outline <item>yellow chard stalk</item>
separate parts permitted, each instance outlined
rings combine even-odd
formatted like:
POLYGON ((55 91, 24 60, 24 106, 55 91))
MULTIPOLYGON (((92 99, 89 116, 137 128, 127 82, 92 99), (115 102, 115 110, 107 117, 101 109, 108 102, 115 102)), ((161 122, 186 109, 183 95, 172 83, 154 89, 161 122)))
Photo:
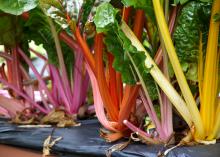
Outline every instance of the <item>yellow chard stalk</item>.
MULTIPOLYGON (((208 135, 212 132, 214 125, 215 116, 216 108, 217 89, 218 83, 218 63, 219 65, 218 58, 218 44, 219 26, 219 22, 215 22, 213 18, 215 14, 220 12, 220 0, 214 0, 213 3, 211 16, 210 23, 208 39, 206 54, 204 77, 202 91, 202 96, 201 113, 206 135, 208 135)), ((216 114, 220 114, 220 113, 217 109, 218 113, 216 114)))
POLYGON ((163 10, 160 3, 160 0, 152 0, 153 4, 157 21, 158 25, 160 31, 165 44, 166 49, 168 53, 169 58, 173 68, 178 82, 184 98, 185 100, 190 113, 192 116, 192 120, 194 124, 196 131, 195 138, 199 139, 203 139, 204 137, 204 130, 202 120, 198 109, 196 103, 190 90, 187 82, 183 72, 176 53, 168 28, 164 15, 163 10))
POLYGON ((218 101, 218 106, 216 112, 215 116, 216 115, 215 121, 216 119, 215 123, 214 128, 212 132, 208 137, 208 140, 211 140, 215 138, 217 139, 220 138, 219 136, 220 134, 220 99, 216 101, 218 101))

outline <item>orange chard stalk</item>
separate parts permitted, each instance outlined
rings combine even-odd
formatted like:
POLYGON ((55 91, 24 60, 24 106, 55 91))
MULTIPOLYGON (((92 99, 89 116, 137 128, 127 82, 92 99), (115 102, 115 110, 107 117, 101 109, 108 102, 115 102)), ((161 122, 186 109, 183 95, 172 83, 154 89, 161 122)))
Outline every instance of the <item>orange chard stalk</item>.
POLYGON ((123 129, 123 122, 124 120, 129 118, 131 112, 136 103, 136 99, 138 95, 138 93, 140 86, 138 85, 133 86, 129 85, 126 85, 125 90, 125 92, 122 103, 121 102, 121 107, 119 115, 119 119, 118 123, 119 123, 118 129, 120 130, 123 129))
POLYGON ((95 70, 95 61, 94 57, 91 52, 86 42, 81 35, 80 32, 79 28, 77 27, 75 31, 75 36, 78 43, 82 49, 84 51, 82 51, 86 59, 86 60, 91 68, 94 74, 96 73, 95 70))
POLYGON ((109 66, 108 64, 109 78, 109 83, 110 93, 113 100, 114 104, 117 108, 118 111, 119 109, 118 94, 116 93, 118 93, 116 76, 116 72, 112 66, 114 58, 114 56, 112 54, 108 53, 108 60, 109 66))
POLYGON ((116 78, 117 88, 118 98, 119 106, 121 104, 123 97, 123 85, 121 75, 119 72, 116 72, 116 78))
POLYGON ((123 9, 123 13, 122 18, 127 24, 129 20, 130 13, 132 9, 131 7, 125 7, 123 9))
MULTIPOLYGON (((136 85, 130 86, 132 85, 126 85, 123 98, 121 105, 121 109, 119 115, 119 128, 121 129, 123 125, 123 120, 128 119, 131 112, 134 108, 134 106, 136 102, 136 100, 140 86, 136 85)), ((142 10, 137 10, 136 12, 134 24, 134 32, 136 36, 137 36, 139 40, 141 40, 143 31, 144 23, 143 25, 144 15, 144 11, 142 10)))
POLYGON ((141 41, 143 30, 144 24, 143 20, 144 22, 144 11, 142 10, 137 10, 135 16, 134 26, 133 31, 134 33, 140 41, 141 41))
POLYGON ((103 59, 103 50, 104 46, 103 41, 103 34, 101 33, 97 34, 96 33, 95 42, 95 64, 96 76, 100 92, 102 98, 104 103, 104 105, 109 116, 111 120, 116 121, 118 121, 118 117, 119 111, 118 111, 116 106, 115 106, 109 91, 105 76, 104 70, 103 59))

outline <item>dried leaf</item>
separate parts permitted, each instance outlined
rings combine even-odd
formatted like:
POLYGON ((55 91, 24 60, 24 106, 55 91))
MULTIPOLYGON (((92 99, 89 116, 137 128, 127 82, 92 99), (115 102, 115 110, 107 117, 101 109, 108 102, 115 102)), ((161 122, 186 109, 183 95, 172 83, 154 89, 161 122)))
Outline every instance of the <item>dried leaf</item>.
POLYGON ((107 150, 106 151, 106 155, 107 157, 111 157, 111 154, 116 151, 122 151, 124 149, 130 144, 131 140, 129 139, 128 141, 116 144, 112 146, 107 150))
POLYGON ((49 113, 49 114, 42 118, 41 123, 42 124, 56 124, 58 128, 59 127, 65 127, 74 126, 78 126, 81 125, 75 122, 76 117, 68 115, 69 114, 66 114, 64 110, 54 110, 49 113))
POLYGON ((49 136, 47 136, 49 137, 45 139, 43 146, 43 157, 50 155, 50 151, 53 146, 59 141, 63 138, 61 137, 59 137, 53 140, 52 139, 51 135, 49 136))

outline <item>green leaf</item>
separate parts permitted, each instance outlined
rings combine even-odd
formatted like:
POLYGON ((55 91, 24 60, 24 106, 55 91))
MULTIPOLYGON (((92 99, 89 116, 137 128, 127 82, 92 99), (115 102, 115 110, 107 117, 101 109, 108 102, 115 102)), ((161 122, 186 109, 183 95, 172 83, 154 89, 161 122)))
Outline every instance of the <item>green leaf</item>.
POLYGON ((2 10, 4 12, 15 15, 20 15, 24 12, 26 12, 34 8, 38 5, 38 0, 0 0, 0 10, 2 10))
POLYGON ((92 9, 95 2, 95 0, 87 0, 83 2, 82 9, 82 23, 84 26, 86 22, 87 22, 89 14, 90 14, 92 9))
MULTIPOLYGON (((184 4, 190 1, 191 0, 174 0, 174 5, 176 5, 180 3, 180 4, 184 4)), ((212 2, 214 0, 199 0, 197 1, 206 2, 212 2)))
POLYGON ((10 14, 4 13, 1 11, 0 10, 0 14, 2 14, 2 16, 0 16, 0 45, 4 45, 10 48, 14 47, 16 44, 17 43, 21 42, 22 38, 22 34, 24 21, 20 18, 22 17, 12 15, 10 14))
POLYGON ((196 81, 197 75, 197 67, 199 51, 199 42, 200 32, 202 33, 203 37, 203 42, 204 48, 206 47, 207 39, 207 35, 209 27, 209 23, 211 10, 211 3, 206 3, 193 1, 188 3, 183 7, 177 20, 176 28, 175 28, 173 37, 177 54, 181 63, 183 70, 185 73, 188 80, 196 81), (194 69, 192 72, 190 68, 194 69))
POLYGON ((109 53, 110 52, 114 55, 115 59, 114 57, 113 67, 114 69, 122 74, 122 81, 125 83, 130 84, 134 84, 136 82, 134 78, 133 74, 130 68, 131 66, 131 64, 129 60, 125 55, 123 52, 124 50, 121 44, 120 45, 120 40, 117 36, 117 32, 112 31, 108 31, 104 39, 105 44, 109 53))
POLYGON ((144 10, 147 17, 149 19, 155 24, 156 24, 156 21, 154 12, 153 7, 152 0, 122 0, 122 2, 125 6, 129 7, 127 6, 131 6, 137 9, 142 9, 144 10))
POLYGON ((14 33, 15 35, 15 30, 13 29, 14 25, 13 26, 12 20, 13 22, 15 18, 12 16, 8 15, 6 16, 1 16, 0 19, 0 35, 1 33, 0 40, 0 45, 4 45, 8 47, 12 47, 15 46, 16 42, 15 36, 14 33))
POLYGON ((153 5, 152 0, 122 0, 122 3, 126 6, 134 7, 136 9, 142 9, 145 13, 147 23, 146 21, 146 23, 148 26, 148 32, 152 38, 150 42, 154 52, 156 52, 158 48, 159 40, 159 36, 157 28, 157 24, 155 15, 153 5))
MULTIPOLYGON (((25 24, 24 31, 24 40, 28 40, 29 41, 33 40, 37 46, 38 45, 43 44, 44 49, 47 51, 48 59, 50 64, 54 64, 55 66, 59 66, 59 64, 55 46, 54 40, 48 23, 46 15, 43 13, 41 9, 37 8, 34 9, 29 12, 29 16, 30 16, 28 20, 25 24)), ((61 47, 63 51, 63 54, 68 74, 71 74, 71 70, 73 66, 74 58, 73 60, 74 56, 72 50, 63 42, 61 42, 61 47)), ((56 25, 58 29, 56 30, 61 30, 59 26, 57 25, 56 25)))
POLYGON ((175 5, 179 3, 182 4, 183 4, 189 1, 190 0, 174 0, 174 3, 175 5))
POLYGON ((122 2, 126 7, 131 6, 135 7, 136 8, 140 8, 145 7, 146 3, 146 0, 122 0, 122 2))
POLYGON ((115 70, 121 73, 123 82, 127 84, 134 84, 138 81, 139 81, 136 70, 134 67, 132 62, 131 61, 131 57, 132 59, 141 75, 141 76, 145 83, 149 92, 150 97, 154 100, 158 98, 156 87, 153 79, 149 74, 149 69, 146 68, 145 63, 146 56, 145 56, 144 52, 140 52, 132 45, 130 40, 126 37, 123 31, 121 30, 120 25, 117 19, 118 18, 117 14, 118 10, 108 3, 104 3, 97 8, 97 12, 95 16, 95 21, 96 27, 99 32, 105 33, 105 36, 104 40, 107 50, 114 55, 114 59, 113 66, 115 70), (101 21, 105 20, 105 22, 101 21))
POLYGON ((97 32, 106 32, 111 29, 113 25, 117 23, 116 16, 118 12, 118 10, 114 8, 111 4, 107 3, 103 3, 97 8, 96 13, 94 18, 94 22, 96 26, 97 32))

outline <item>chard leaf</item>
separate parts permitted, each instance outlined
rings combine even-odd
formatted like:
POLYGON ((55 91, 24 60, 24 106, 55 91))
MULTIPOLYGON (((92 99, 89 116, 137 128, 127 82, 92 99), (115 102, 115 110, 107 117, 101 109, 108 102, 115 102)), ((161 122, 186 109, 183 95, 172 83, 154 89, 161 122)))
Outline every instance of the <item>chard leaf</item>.
POLYGON ((24 12, 26 12, 36 7, 37 7, 38 3, 38 0, 0 0, 0 10, 2 10, 4 12, 15 15, 20 15, 24 12))
POLYGON ((131 6, 137 9, 142 9, 144 10, 146 15, 151 21, 152 22, 155 24, 156 24, 156 21, 154 12, 153 7, 152 0, 122 0, 122 2, 125 6, 129 7, 127 6, 131 6))
POLYGON ((155 15, 153 5, 152 0, 122 0, 122 2, 125 6, 129 6, 133 7, 137 9, 142 9, 145 13, 145 14, 147 21, 148 28, 148 32, 152 38, 151 41, 151 45, 153 49, 153 50, 155 54, 158 48, 159 40, 158 35, 157 24, 155 15))
POLYGON ((185 73, 188 80, 197 81, 197 67, 199 51, 199 43, 200 31, 203 35, 203 46, 205 49, 207 41, 207 36, 209 25, 211 7, 211 3, 206 3, 193 1, 188 3, 182 8, 182 9, 178 18, 177 24, 174 33, 173 37, 177 54, 181 63, 183 70, 185 73))
POLYGON ((86 22, 87 22, 89 14, 91 13, 93 6, 95 2, 95 0, 87 0, 83 2, 82 9, 82 23, 84 26, 86 22))
POLYGON ((177 3, 183 4, 189 1, 190 0, 174 0, 174 4, 179 4, 177 3))
MULTIPOLYGON (((191 0, 174 0, 174 5, 176 5, 180 3, 180 4, 184 4, 190 1, 191 0)), ((199 0, 197 1, 206 2, 212 2, 212 0, 199 0)))
MULTIPOLYGON (((9 47, 13 47, 17 44, 16 43, 20 41, 19 37, 21 32, 21 28, 16 21, 17 21, 15 16, 8 14, 3 15, 5 16, 0 16, 0 45, 6 45, 4 46, 11 48, 9 47)), ((5 14, 1 12, 0 12, 0 13, 5 14)))
POLYGON ((110 30, 115 24, 117 24, 116 16, 118 12, 118 10, 114 8, 111 4, 107 3, 104 3, 102 4, 97 8, 95 17, 94 18, 94 22, 96 26, 97 31, 98 33, 101 32, 106 32, 110 30))
MULTIPOLYGON (((57 66, 59 65, 58 59, 57 55, 54 41, 47 19, 46 15, 43 13, 41 9, 37 8, 35 8, 29 12, 29 20, 25 23, 24 32, 24 38, 29 41, 33 40, 37 46, 38 45, 43 44, 43 46, 47 52, 48 58, 49 63, 54 65, 57 66)), ((72 50, 63 42, 61 42, 61 45, 63 52, 65 62, 68 73, 68 74, 72 74, 70 72, 72 68, 73 64, 74 56, 72 50)), ((59 31, 60 29, 61 31, 60 27, 56 25, 59 31)))
POLYGON ((94 22, 96 26, 96 28, 98 32, 102 32, 106 34, 104 40, 105 43, 108 51, 113 54, 115 58, 113 64, 113 68, 114 66, 115 70, 121 73, 123 82, 129 84, 135 84, 135 82, 136 82, 131 69, 131 64, 129 60, 123 52, 124 50, 118 33, 118 23, 116 19, 116 16, 118 12, 118 10, 114 8, 111 4, 107 3, 102 3, 97 9, 97 11, 94 18, 94 22))
POLYGON ((113 67, 114 69, 122 74, 122 81, 125 83, 130 84, 134 84, 136 82, 133 76, 133 74, 131 70, 130 69, 130 64, 131 64, 128 58, 124 55, 123 51, 124 51, 122 46, 120 43, 119 45, 120 41, 117 37, 117 34, 113 31, 108 31, 106 35, 104 41, 104 42, 106 46, 108 51, 114 55, 113 67))
POLYGON ((108 52, 110 52, 114 55, 114 59, 113 66, 115 70, 121 73, 123 82, 127 84, 134 84, 138 81, 139 81, 137 74, 137 73, 131 60, 134 62, 141 76, 148 86, 149 94, 154 101, 157 97, 157 94, 156 87, 154 83, 152 83, 153 79, 149 76, 149 70, 151 69, 147 69, 145 65, 145 61, 146 57, 144 53, 137 50, 131 43, 131 42, 126 36, 122 30, 121 31, 120 25, 117 14, 118 10, 114 8, 111 4, 107 3, 102 3, 97 9, 97 11, 94 20, 96 27, 99 32, 105 33, 105 36, 104 41, 107 48, 108 52), (101 22, 104 21, 106 22, 101 22))

